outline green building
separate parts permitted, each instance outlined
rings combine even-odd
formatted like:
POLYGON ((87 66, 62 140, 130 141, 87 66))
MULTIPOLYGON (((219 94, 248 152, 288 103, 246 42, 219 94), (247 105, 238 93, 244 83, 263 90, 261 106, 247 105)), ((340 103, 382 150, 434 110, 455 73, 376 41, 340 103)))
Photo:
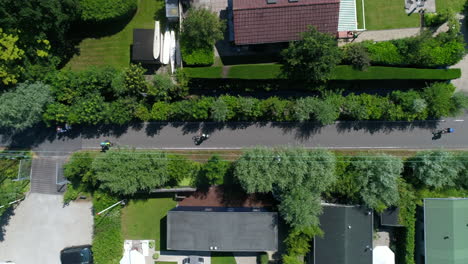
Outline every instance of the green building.
POLYGON ((429 198, 424 200, 424 218, 425 264, 464 264, 468 263, 468 198, 429 198))

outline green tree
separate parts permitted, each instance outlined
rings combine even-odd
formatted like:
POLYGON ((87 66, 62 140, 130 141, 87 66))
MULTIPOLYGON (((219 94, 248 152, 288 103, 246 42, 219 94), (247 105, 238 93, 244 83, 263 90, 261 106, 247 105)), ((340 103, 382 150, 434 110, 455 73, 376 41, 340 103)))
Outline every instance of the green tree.
POLYGON ((360 186, 359 194, 363 202, 369 207, 378 211, 382 211, 386 208, 392 205, 397 205, 399 199, 398 192, 398 183, 403 167, 403 163, 401 159, 389 155, 381 154, 363 157, 357 156, 353 158, 351 164, 348 168, 347 174, 356 175, 353 177, 360 186))
POLYGON ((144 75, 146 71, 141 65, 134 64, 130 64, 130 66, 124 70, 124 78, 123 82, 125 89, 126 93, 133 96, 140 96, 144 94, 148 93, 149 83, 145 79, 144 75))
POLYGON ((451 99, 455 90, 454 84, 446 83, 435 83, 423 89, 423 97, 426 101, 428 106, 429 116, 436 118, 438 118, 449 115, 453 106, 452 103, 453 103, 451 99))
POLYGON ((213 155, 201 168, 200 173, 201 179, 202 177, 203 184, 214 185, 218 185, 223 184, 224 180, 229 168, 229 162, 222 160, 221 159, 218 155, 213 155))
POLYGON ((425 151, 417 153, 414 157, 407 160, 407 165, 411 170, 413 178, 414 177, 426 186, 437 189, 454 186, 460 172, 463 168, 459 161, 453 153, 445 151, 425 151))
POLYGON ((49 86, 40 82, 32 83, 25 82, 18 85, 14 90, 3 93, 0 97, 0 127, 11 129, 17 131, 21 131, 30 127, 41 121, 41 116, 44 110, 46 104, 52 102, 52 98, 49 86))
POLYGON ((170 76, 166 74, 155 74, 153 78, 153 81, 151 86, 150 84, 148 91, 148 95, 154 96, 157 101, 168 101, 174 98, 178 97, 177 92, 177 85, 173 83, 170 76))
POLYGON ((225 23, 220 20, 217 14, 207 9, 203 8, 191 8, 187 13, 187 15, 182 24, 181 41, 181 46, 190 46, 193 50, 200 49, 205 49, 214 45, 216 41, 223 39, 223 34, 225 27, 225 23))
POLYGON ((115 194, 122 195, 131 195, 140 192, 147 192, 156 187, 160 187, 169 182, 170 178, 167 172, 167 157, 165 153, 159 153, 155 152, 149 153, 140 153, 134 150, 124 149, 112 149, 107 152, 97 157, 93 162, 92 167, 97 179, 100 184, 100 188, 107 190, 115 194))
POLYGON ((171 185, 176 186, 180 186, 180 184, 183 180, 188 179, 193 180, 198 173, 200 168, 199 163, 190 160, 180 155, 170 154, 168 157, 168 164, 167 168, 171 181, 171 185))
POLYGON ((95 177, 93 177, 94 175, 91 171, 94 158, 89 152, 75 152, 71 157, 68 163, 64 165, 64 175, 67 179, 73 183, 78 182, 78 183, 83 182, 88 183, 93 186, 95 186, 97 182, 95 177))
POLYGON ((247 151, 237 160, 234 167, 233 174, 244 190, 248 193, 253 193, 258 192, 262 193, 273 192, 275 197, 279 197, 280 205, 280 213, 289 225, 300 228, 312 225, 318 222, 318 215, 321 209, 319 199, 320 194, 329 188, 336 181, 335 170, 335 158, 333 154, 329 152, 320 150, 315 151, 311 151, 299 148, 280 148, 272 150, 265 148, 256 148, 247 151))
POLYGON ((334 69, 341 59, 341 54, 334 36, 317 31, 314 27, 310 27, 309 30, 302 34, 302 40, 290 43, 289 47, 282 52, 283 64, 282 70, 285 76, 292 79, 305 80, 311 82, 320 82, 325 81, 331 78, 334 69))
POLYGON ((0 78, 1 82, 5 85, 15 84, 20 76, 22 70, 21 61, 24 56, 24 51, 18 47, 17 42, 19 38, 11 34, 7 34, 3 32, 2 28, 0 28, 0 78))
POLYGON ((300 186, 295 188, 282 195, 280 205, 279 203, 278 209, 280 214, 285 221, 290 224, 291 227, 295 228, 299 228, 311 226, 316 226, 320 223, 318 217, 322 212, 321 202, 319 194, 313 193, 308 189, 300 186))

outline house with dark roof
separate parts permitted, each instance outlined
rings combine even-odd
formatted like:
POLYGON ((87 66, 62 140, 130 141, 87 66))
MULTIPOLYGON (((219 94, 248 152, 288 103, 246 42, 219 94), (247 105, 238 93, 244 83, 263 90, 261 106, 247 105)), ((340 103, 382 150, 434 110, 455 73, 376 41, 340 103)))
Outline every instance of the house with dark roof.
POLYGON ((168 212, 167 217, 167 250, 205 251, 250 252, 277 251, 278 247, 278 214, 275 212, 270 212, 260 208, 250 208, 246 207, 238 208, 214 207, 179 206, 168 212))
POLYGON ((355 0, 233 0, 230 8, 232 21, 229 25, 232 27, 230 33, 231 39, 237 45, 246 45, 288 42, 301 39, 301 33, 306 31, 309 26, 315 26, 318 31, 335 35, 340 31, 344 31, 357 30, 357 26, 355 0))
POLYGON ((424 200, 424 254, 422 263, 429 264, 439 264, 443 263, 458 264, 463 264, 468 263, 468 198, 429 198, 424 200))
POLYGON ((366 208, 358 206, 337 205, 331 204, 324 204, 323 209, 323 213, 320 217, 320 227, 324 233, 324 237, 316 237, 313 242, 312 251, 308 258, 308 264, 372 264, 373 260, 372 256, 373 228, 373 212, 366 208))

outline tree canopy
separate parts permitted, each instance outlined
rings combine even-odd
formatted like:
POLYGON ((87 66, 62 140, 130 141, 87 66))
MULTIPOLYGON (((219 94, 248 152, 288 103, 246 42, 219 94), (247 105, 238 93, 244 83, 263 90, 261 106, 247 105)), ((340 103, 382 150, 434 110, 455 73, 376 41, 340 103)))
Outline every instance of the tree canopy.
POLYGON ((354 180, 360 187, 359 195, 360 195, 362 201, 369 207, 381 211, 392 205, 396 205, 399 199, 398 192, 398 183, 403 167, 403 161, 399 158, 384 154, 380 154, 369 157, 354 157, 351 164, 348 168, 348 173, 355 175, 354 180))
POLYGON ((260 193, 272 192, 280 201, 279 209, 281 214, 292 227, 305 227, 318 222, 318 216, 321 211, 319 201, 320 194, 326 190, 336 179, 335 173, 335 158, 333 154, 329 152, 321 150, 311 151, 300 148, 279 148, 275 149, 261 148, 257 148, 246 151, 236 162, 234 168, 234 175, 238 180, 240 184, 247 193, 261 192, 260 193))
POLYGON ((220 20, 217 14, 207 9, 203 8, 193 8, 188 11, 186 18, 183 21, 182 25, 181 40, 181 45, 185 46, 189 45, 193 49, 204 49, 211 46, 215 44, 216 41, 223 39, 223 33, 225 29, 225 23, 220 20))
POLYGON ((301 40, 290 43, 288 48, 282 51, 283 65, 282 72, 287 77, 293 79, 303 80, 311 82, 320 82, 329 80, 335 67, 341 60, 341 53, 337 45, 336 39, 332 35, 319 32, 316 28, 310 27, 308 31, 304 32, 301 40))
POLYGON ((413 157, 408 160, 409 167, 412 171, 412 175, 418 180, 425 185, 437 189, 454 186, 460 171, 462 170, 462 165, 452 152, 442 151, 425 151, 418 153, 413 157))
POLYGON ((41 116, 46 104, 52 102, 52 97, 50 87, 40 82, 32 83, 20 83, 14 90, 3 93, 0 97, 0 127, 11 129, 17 131, 21 131, 32 126, 41 121, 41 116))
POLYGON ((139 153, 134 150, 124 149, 112 149, 98 157, 93 162, 92 167, 101 188, 106 189, 115 194, 124 195, 131 195, 140 192, 147 192, 154 188, 162 186, 170 181, 170 176, 167 172, 167 166, 168 162, 166 154, 154 152, 150 153, 139 153))
POLYGON ((20 63, 24 56, 24 52, 17 44, 19 37, 12 34, 7 34, 3 32, 2 28, 0 28, 0 80, 4 85, 15 84, 20 76, 20 74, 23 69, 20 63))

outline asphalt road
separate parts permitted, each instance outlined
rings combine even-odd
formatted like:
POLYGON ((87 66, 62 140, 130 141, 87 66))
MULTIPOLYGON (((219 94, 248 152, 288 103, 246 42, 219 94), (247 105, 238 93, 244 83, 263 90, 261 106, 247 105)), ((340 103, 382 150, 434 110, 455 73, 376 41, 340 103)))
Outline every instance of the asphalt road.
POLYGON ((434 121, 406 122, 384 122, 376 121, 354 122, 338 122, 332 125, 322 126, 315 123, 201 123, 197 122, 175 123, 158 123, 136 124, 128 126, 112 127, 103 126, 99 127, 74 128, 70 134, 57 136, 53 128, 42 127, 27 131, 19 135, 10 136, 6 135, 0 136, 0 146, 12 148, 30 148, 40 153, 67 153, 82 149, 98 149, 101 141, 107 139, 117 145, 134 147, 142 149, 234 149, 250 147, 259 145, 270 146, 287 145, 314 148, 318 147, 339 149, 356 148, 381 148, 430 149, 440 148, 461 149, 468 148, 468 115, 453 119, 434 121), (456 133, 443 135, 438 139, 433 139, 432 131, 452 126, 456 133), (194 144, 192 137, 201 131, 210 135, 209 139, 198 145, 194 144))

